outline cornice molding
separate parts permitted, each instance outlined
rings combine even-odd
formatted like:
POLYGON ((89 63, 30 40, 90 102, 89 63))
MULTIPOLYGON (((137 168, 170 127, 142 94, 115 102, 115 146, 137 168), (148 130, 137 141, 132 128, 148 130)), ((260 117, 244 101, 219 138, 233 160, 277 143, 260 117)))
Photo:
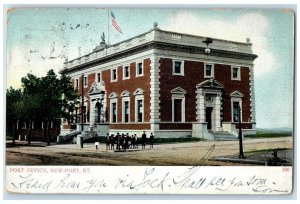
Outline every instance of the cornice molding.
MULTIPOLYGON (((184 52, 189 53, 200 54, 204 54, 205 48, 200 47, 196 46, 183 45, 171 43, 155 41, 152 41, 147 43, 131 48, 115 53, 114 54, 80 64, 76 65, 71 68, 67 68, 63 69, 58 73, 63 74, 69 74, 83 69, 102 64, 116 60, 126 57, 149 50, 153 49, 164 50, 184 52)), ((257 58, 257 55, 253 54, 221 50, 211 49, 209 56, 214 56, 230 58, 246 60, 252 61, 257 58)))

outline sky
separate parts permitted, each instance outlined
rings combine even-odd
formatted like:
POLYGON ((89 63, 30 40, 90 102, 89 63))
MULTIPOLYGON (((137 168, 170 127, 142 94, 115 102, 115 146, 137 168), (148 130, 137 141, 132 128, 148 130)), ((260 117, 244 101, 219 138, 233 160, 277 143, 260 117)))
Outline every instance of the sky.
POLYGON ((7 61, 7 87, 12 86, 16 88, 20 87, 20 79, 28 73, 43 77, 49 69, 54 69, 57 73, 63 66, 63 62, 67 59, 73 59, 91 52, 100 42, 103 31, 107 42, 113 44, 152 29, 154 21, 158 23, 158 27, 165 30, 242 42, 246 42, 246 38, 251 38, 253 52, 259 56, 254 62, 254 68, 257 128, 277 128, 293 126, 293 94, 294 60, 294 13, 287 9, 220 9, 216 8, 210 9, 120 9, 110 9, 114 14, 124 34, 119 33, 111 26, 108 9, 99 8, 18 8, 9 11, 7 19, 7 47, 6 51, 7 61))

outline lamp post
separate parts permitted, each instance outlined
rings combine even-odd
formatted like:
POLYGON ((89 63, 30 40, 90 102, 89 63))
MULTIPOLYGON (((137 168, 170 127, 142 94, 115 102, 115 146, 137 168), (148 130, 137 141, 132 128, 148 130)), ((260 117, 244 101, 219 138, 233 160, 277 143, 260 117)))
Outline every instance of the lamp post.
POLYGON ((83 141, 84 125, 84 117, 83 119, 84 115, 84 74, 82 74, 82 79, 81 94, 82 101, 81 104, 81 132, 80 145, 82 149, 83 147, 83 141))
POLYGON ((243 152, 243 145, 242 140, 243 142, 242 134, 241 115, 241 108, 239 104, 238 108, 238 112, 239 128, 239 158, 243 159, 245 158, 243 152))

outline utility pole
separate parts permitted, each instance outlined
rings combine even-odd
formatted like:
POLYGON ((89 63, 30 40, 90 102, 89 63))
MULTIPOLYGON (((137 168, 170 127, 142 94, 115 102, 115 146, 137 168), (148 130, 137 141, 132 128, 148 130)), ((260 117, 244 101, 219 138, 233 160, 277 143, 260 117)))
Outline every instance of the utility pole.
POLYGON ((243 146, 242 139, 243 141, 242 135, 242 131, 241 116, 241 108, 239 104, 238 108, 239 124, 239 158, 243 159, 245 158, 243 152, 243 146))

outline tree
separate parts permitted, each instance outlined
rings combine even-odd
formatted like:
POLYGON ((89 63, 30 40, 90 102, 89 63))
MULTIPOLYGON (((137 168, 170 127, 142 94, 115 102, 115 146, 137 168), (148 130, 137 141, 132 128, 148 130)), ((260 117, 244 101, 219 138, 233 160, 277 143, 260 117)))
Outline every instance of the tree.
POLYGON ((78 96, 76 90, 73 89, 71 85, 70 78, 62 75, 59 79, 53 70, 49 70, 46 76, 41 78, 34 76, 36 75, 29 74, 21 79, 23 90, 15 90, 12 88, 7 91, 8 115, 8 124, 12 124, 11 121, 22 120, 28 124, 27 127, 28 144, 32 143, 31 142, 32 123, 35 119, 40 121, 47 120, 47 144, 50 145, 50 122, 64 118, 70 121, 72 118, 68 112, 74 109, 77 102, 78 96), (19 96, 18 100, 14 100, 14 95, 19 96))
POLYGON ((42 112, 44 117, 47 121, 47 144, 50 145, 50 123, 59 118, 64 118, 68 120, 71 120, 69 112, 73 110, 75 107, 78 96, 76 92, 71 85, 70 78, 63 75, 58 79, 56 75, 53 70, 49 70, 46 76, 41 79, 42 83, 41 85, 43 88, 43 95, 41 98, 43 99, 42 103, 44 104, 42 108, 42 112))
POLYGON ((8 124, 12 124, 6 126, 6 131, 12 134, 13 143, 15 143, 15 133, 16 125, 19 119, 13 104, 21 100, 22 94, 22 93, 21 89, 15 89, 12 87, 11 87, 7 90, 6 99, 6 123, 8 124))

